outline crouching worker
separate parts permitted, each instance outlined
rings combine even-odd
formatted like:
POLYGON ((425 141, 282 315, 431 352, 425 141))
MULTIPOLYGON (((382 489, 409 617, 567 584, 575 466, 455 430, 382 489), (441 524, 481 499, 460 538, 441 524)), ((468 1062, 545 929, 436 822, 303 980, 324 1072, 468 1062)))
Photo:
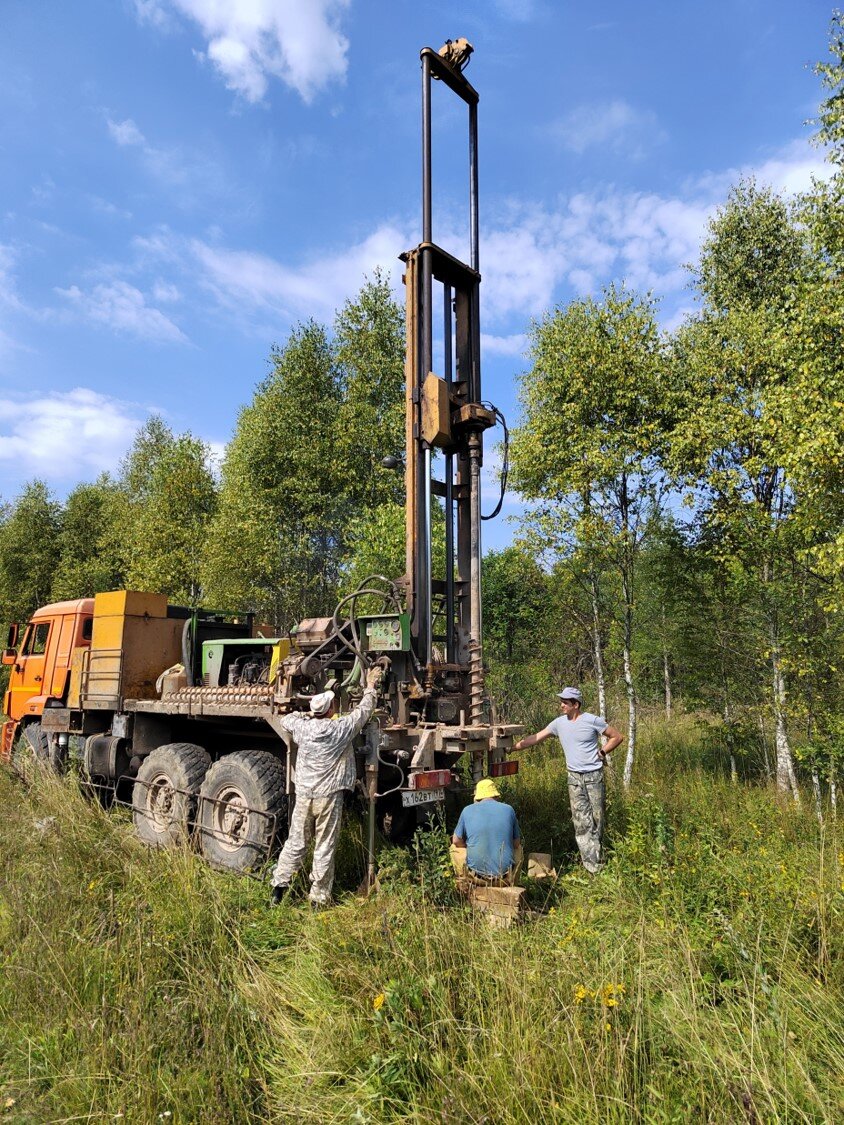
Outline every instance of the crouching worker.
POLYGON ((522 860, 521 834, 514 809, 499 800, 500 793, 492 779, 483 779, 476 784, 473 804, 463 810, 452 838, 451 857, 457 878, 458 889, 466 891, 473 885, 499 886, 513 885, 518 875, 522 860))
POLYGON ((316 907, 330 904, 335 870, 335 855, 341 824, 345 791, 355 788, 356 774, 353 740, 369 721, 375 709, 382 670, 376 666, 367 672, 365 690, 360 705, 346 716, 336 718, 338 702, 333 692, 327 691, 313 697, 310 704, 310 714, 292 713, 283 717, 281 723, 298 744, 294 776, 295 802, 287 839, 272 877, 272 904, 278 904, 295 876, 302 868, 310 841, 315 840, 309 898, 316 907))

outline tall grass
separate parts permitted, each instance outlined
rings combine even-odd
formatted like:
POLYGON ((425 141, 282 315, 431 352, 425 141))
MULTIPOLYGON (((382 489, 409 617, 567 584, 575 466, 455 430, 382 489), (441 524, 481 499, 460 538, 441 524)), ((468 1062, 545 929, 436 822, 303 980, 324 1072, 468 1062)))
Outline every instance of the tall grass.
MULTIPOLYGON (((530 850, 552 850, 561 877, 555 886, 528 889, 537 911, 524 926, 499 932, 454 902, 444 871, 444 838, 431 834, 409 853, 385 852, 382 890, 366 902, 346 892, 335 910, 315 915, 295 902, 269 912, 264 885, 211 872, 191 852, 150 853, 135 841, 126 818, 87 804, 68 784, 38 777, 27 791, 11 777, 0 776, 0 965, 0 1114, 13 1121, 247 1122, 834 1122, 844 1119, 844 945, 841 841, 833 825, 821 831, 813 815, 781 806, 767 789, 740 785, 702 768, 698 728, 684 721, 645 730, 636 787, 626 800, 613 786, 609 814, 613 851, 605 873, 589 880, 574 863, 563 775, 557 755, 536 750, 509 787, 530 850)), ((355 887, 361 860, 359 834, 350 822, 341 863, 341 893, 355 887)))

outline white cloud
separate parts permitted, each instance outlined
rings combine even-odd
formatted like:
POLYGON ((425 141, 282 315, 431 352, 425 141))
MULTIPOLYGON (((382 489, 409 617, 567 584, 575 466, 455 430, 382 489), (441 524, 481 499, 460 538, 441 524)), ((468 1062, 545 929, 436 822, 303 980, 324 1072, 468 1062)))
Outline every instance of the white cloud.
MULTIPOLYGON (((233 190, 227 176, 215 160, 199 149, 159 146, 151 143, 132 119, 118 120, 107 117, 106 124, 112 140, 120 147, 136 154, 148 174, 168 189, 178 189, 172 199, 182 209, 190 212, 198 201, 207 196, 229 198, 233 190)), ((129 212, 121 212, 126 217, 130 217, 129 212)))
POLYGON ((14 275, 13 270, 15 262, 15 252, 10 245, 0 243, 0 303, 8 305, 17 305, 17 300, 14 275))
POLYGON ((118 332, 124 332, 155 343, 185 342, 186 338, 178 326, 159 310, 147 304, 143 292, 126 282, 118 280, 108 284, 98 284, 86 293, 75 285, 68 288, 55 290, 85 319, 118 332))
MULTIPOLYGON (((700 177, 674 196, 611 189, 562 197, 555 207, 513 204, 505 214, 495 217, 483 232, 483 308, 493 325, 512 316, 535 316, 551 306, 565 286, 580 295, 592 294, 602 285, 614 280, 625 280, 633 289, 652 290, 675 306, 690 282, 684 265, 695 262, 710 219, 725 200, 730 187, 743 175, 791 195, 810 186, 812 177, 826 178, 831 172, 819 154, 801 140, 753 165, 700 177)), ((666 315, 677 318, 673 307, 666 315)))
POLYGON ((307 102, 332 81, 342 80, 346 74, 348 41, 340 29, 340 19, 350 0, 135 0, 136 11, 141 19, 161 27, 166 26, 169 12, 175 12, 195 22, 207 43, 205 55, 222 77, 227 87, 251 102, 259 101, 265 96, 269 78, 278 78, 294 89, 307 102))
POLYGON ((410 244, 408 237, 393 225, 383 225, 362 241, 339 253, 330 253, 299 268, 288 266, 258 252, 226 249, 195 239, 189 245, 202 271, 201 281, 223 305, 233 309, 244 309, 244 303, 254 309, 294 315, 309 315, 328 319, 346 299, 359 289, 364 277, 380 267, 397 279, 399 268, 396 255, 410 244))
MULTIPOLYGON (((22 307, 17 291, 14 269, 16 258, 16 253, 10 245, 0 243, 0 311, 19 311, 22 307)), ((21 349, 22 345, 10 335, 5 326, 0 321, 0 359, 15 350, 21 349)))
POLYGON ((152 291, 152 296, 155 301, 161 303, 173 303, 181 300, 182 295, 179 289, 174 285, 170 283, 162 281, 157 281, 154 285, 152 291))
POLYGON ((500 15, 515 22, 526 22, 534 16, 536 9, 535 0, 494 0, 496 8, 500 15))
POLYGON ((132 219, 132 212, 118 206, 112 202, 96 195, 89 195, 87 198, 93 210, 97 213, 111 217, 127 219, 132 219))
MULTIPOLYGON (((824 172, 822 161, 805 144, 786 148, 753 168, 699 178, 673 196, 608 188, 594 193, 578 192, 547 206, 518 200, 487 214, 482 230, 482 309, 484 324, 491 332, 483 341, 487 353, 517 357, 523 349, 521 330, 527 317, 535 317, 574 294, 589 296, 611 281, 625 281, 630 287, 665 298, 664 317, 672 324, 680 304, 689 305, 687 264, 695 261, 710 218, 740 174, 756 174, 760 182, 775 177, 775 186, 807 183, 810 173, 824 172)), ((365 237, 341 251, 329 249, 302 264, 282 261, 255 250, 227 247, 217 238, 186 240, 165 227, 132 242, 138 254, 138 267, 157 278, 151 292, 158 303, 175 299, 175 279, 182 294, 198 286, 244 324, 269 313, 272 325, 304 315, 330 321, 336 309, 357 292, 363 279, 379 266, 390 273, 398 300, 403 300, 397 254, 415 243, 415 226, 410 222, 384 222, 365 237)), ((437 223, 438 238, 446 248, 458 242, 446 215, 437 223)))
POLYGON ((146 147, 146 139, 135 123, 130 118, 118 123, 108 118, 107 123, 109 132, 116 143, 122 147, 131 146, 146 147))
POLYGON ((621 98, 607 102, 581 105, 574 108, 563 118, 555 122, 550 128, 551 133, 566 148, 580 155, 588 148, 598 146, 613 152, 623 152, 634 158, 641 158, 647 149, 664 141, 667 135, 659 125, 657 117, 652 111, 637 109, 621 98))
POLYGON ((77 388, 67 393, 53 392, 42 396, 0 398, 0 462, 13 462, 16 473, 22 477, 35 475, 61 480, 73 480, 115 468, 144 418, 135 405, 114 399, 85 388, 77 388))
POLYGON ((833 175, 833 168, 825 159, 823 151, 812 146, 803 139, 794 141, 757 163, 750 163, 701 177, 698 183, 699 188, 723 199, 731 187, 741 178, 753 178, 760 184, 789 195, 795 195, 811 189, 813 179, 827 180, 833 175))
POLYGON ((503 336, 498 336, 481 333, 481 345, 482 353, 510 357, 522 357, 526 351, 528 343, 525 333, 520 333, 503 336))

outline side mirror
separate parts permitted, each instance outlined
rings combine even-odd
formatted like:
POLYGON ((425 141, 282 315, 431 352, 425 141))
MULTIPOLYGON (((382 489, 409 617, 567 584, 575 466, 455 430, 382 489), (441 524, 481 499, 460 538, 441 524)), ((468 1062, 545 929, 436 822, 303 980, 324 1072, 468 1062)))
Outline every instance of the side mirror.
POLYGON ((7 649, 16 649, 18 644, 20 626, 16 623, 10 624, 7 641, 7 649))
POLYGON ((17 654, 15 648, 10 648, 3 650, 2 655, 0 658, 0 664, 5 665, 15 665, 17 658, 17 654))

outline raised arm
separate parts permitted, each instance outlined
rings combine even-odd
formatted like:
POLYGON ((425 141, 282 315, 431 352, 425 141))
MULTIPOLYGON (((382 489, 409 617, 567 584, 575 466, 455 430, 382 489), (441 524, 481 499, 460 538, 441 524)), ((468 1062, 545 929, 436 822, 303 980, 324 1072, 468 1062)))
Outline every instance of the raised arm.
POLYGON ((377 701, 377 688, 381 681, 383 673, 381 667, 376 666, 369 669, 366 675, 366 685, 361 702, 353 711, 337 720, 338 729, 342 731, 344 738, 351 739, 360 732, 370 719, 376 707, 377 701))
POLYGON ((512 748, 513 751, 518 751, 529 748, 542 742, 553 736, 554 732, 549 726, 537 733, 524 738, 515 743, 512 748))

